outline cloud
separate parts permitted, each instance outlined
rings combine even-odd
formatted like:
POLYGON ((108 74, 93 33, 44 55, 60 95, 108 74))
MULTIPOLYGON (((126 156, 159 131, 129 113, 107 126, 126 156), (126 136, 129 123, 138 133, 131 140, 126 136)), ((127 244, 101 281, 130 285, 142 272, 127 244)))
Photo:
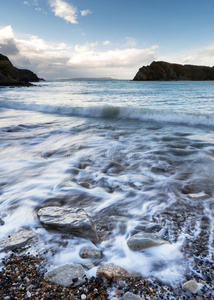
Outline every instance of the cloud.
POLYGON ((80 10, 81 16, 88 16, 86 15, 91 14, 93 13, 89 10, 82 10, 81 12, 80 10))
POLYGON ((108 40, 105 41, 104 42, 103 40, 102 45, 106 46, 111 45, 111 42, 108 40))
POLYGON ((52 9, 55 14, 55 16, 62 18, 68 22, 72 24, 77 24, 77 8, 71 5, 64 1, 60 0, 49 0, 49 3, 52 8, 52 9))
POLYGON ((5 26, 7 27, 0 28, 0 51, 2 54, 9 55, 15 55, 19 53, 19 51, 16 45, 16 43, 14 39, 14 34, 12 29, 11 26, 5 26))
MULTIPOLYGON (((144 64, 147 64, 156 58, 157 47, 153 46, 145 49, 130 48, 122 49, 114 49, 106 51, 100 51, 98 42, 73 45, 69 45, 65 43, 49 43, 37 36, 27 36, 20 38, 16 35, 11 26, 0 28, 0 43, 9 47, 12 45, 17 51, 11 51, 11 56, 13 53, 12 62, 17 67, 32 69, 39 76, 47 79, 81 77, 93 77, 106 76, 129 79, 133 78, 138 68, 144 64)), ((10 53, 2 53, 8 55, 10 53)))
POLYGON ((135 38, 131 37, 126 37, 126 42, 125 46, 131 47, 135 47, 137 44, 137 42, 135 38))

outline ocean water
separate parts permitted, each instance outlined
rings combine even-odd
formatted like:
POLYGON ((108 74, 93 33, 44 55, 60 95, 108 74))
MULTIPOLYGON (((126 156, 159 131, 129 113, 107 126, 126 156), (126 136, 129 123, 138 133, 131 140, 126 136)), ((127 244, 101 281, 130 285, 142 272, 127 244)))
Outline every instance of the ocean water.
MULTIPOLYGON (((102 263, 113 263, 119 265, 132 272, 138 272, 145 276, 153 276, 164 282, 171 284, 181 283, 188 272, 194 272, 195 257, 208 262, 213 261, 214 197, 214 82, 156 82, 110 81, 62 81, 39 83, 35 86, 18 88, 0 88, 0 217, 6 222, 0 229, 0 238, 24 228, 33 229, 39 238, 28 251, 34 253, 51 249, 53 255, 47 254, 50 268, 68 262, 86 263, 79 256, 80 249, 84 246, 94 246, 89 240, 70 238, 59 233, 48 232, 40 226, 37 214, 38 208, 50 205, 83 207, 100 231, 109 233, 97 246, 103 253, 102 263), (142 219, 157 224, 163 228, 157 233, 171 244, 152 248, 141 252, 132 252, 126 242, 142 219), (111 216, 125 217, 128 225, 122 230, 118 227, 110 230, 108 227, 111 216), (85 182, 90 188, 84 188, 85 182)), ((89 274, 94 274, 97 268, 93 268, 89 274)))

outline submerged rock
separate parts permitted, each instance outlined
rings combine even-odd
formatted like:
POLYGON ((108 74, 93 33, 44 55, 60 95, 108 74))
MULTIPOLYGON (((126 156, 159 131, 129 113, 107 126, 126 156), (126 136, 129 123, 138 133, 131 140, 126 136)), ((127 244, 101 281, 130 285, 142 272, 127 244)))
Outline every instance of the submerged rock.
POLYGON ((51 229, 60 230, 68 232, 76 236, 88 239, 95 243, 99 241, 99 238, 95 229, 95 227, 92 221, 83 209, 77 208, 66 208, 53 206, 49 207, 42 208, 38 211, 38 215, 41 223, 44 227, 51 229))
POLYGON ((130 292, 129 292, 125 293, 125 294, 122 299, 125 300, 141 300, 146 299, 144 297, 142 298, 137 295, 134 294, 130 292))
POLYGON ((140 68, 133 80, 136 81, 165 81, 188 80, 214 80, 214 67, 199 66, 193 65, 187 65, 175 64, 162 61, 156 61, 158 62, 153 61, 149 66, 144 66, 140 68))
POLYGON ((45 274, 45 278, 46 278, 55 283, 66 287, 72 284, 73 286, 77 286, 83 284, 85 281, 84 277, 86 276, 84 269, 80 264, 76 264, 72 263, 73 264, 68 264, 62 265, 50 271, 49 271, 45 274))
POLYGON ((80 257, 84 259, 101 259, 102 255, 102 252, 98 249, 91 248, 89 247, 84 247, 86 248, 82 248, 80 251, 80 257))
POLYGON ((124 269, 122 267, 111 264, 106 264, 108 265, 103 265, 98 267, 96 275, 98 277, 104 277, 108 280, 116 280, 126 278, 135 278, 141 276, 138 274, 132 274, 127 271, 124 269))
POLYGON ((4 225, 4 221, 0 218, 0 226, 4 225))
POLYGON ((169 244, 169 242, 160 238, 159 236, 153 233, 151 233, 139 232, 131 237, 128 241, 127 243, 130 249, 134 251, 140 251, 144 249, 152 247, 157 246, 164 244, 169 244))
POLYGON ((14 233, 0 240, 0 252, 7 250, 11 250, 17 247, 21 247, 23 246, 31 239, 35 236, 35 234, 34 232, 30 230, 23 229, 19 231, 14 233))

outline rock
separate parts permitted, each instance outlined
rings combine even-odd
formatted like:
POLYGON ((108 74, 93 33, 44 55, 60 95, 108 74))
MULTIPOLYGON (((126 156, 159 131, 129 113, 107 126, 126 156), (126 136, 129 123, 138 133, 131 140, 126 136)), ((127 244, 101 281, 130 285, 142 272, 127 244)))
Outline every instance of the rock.
POLYGON ((204 200, 210 198, 210 195, 209 195, 204 192, 197 192, 199 193, 194 193, 188 194, 188 197, 194 200, 204 200))
POLYGON ((139 232, 131 237, 128 241, 127 243, 130 249, 134 251, 139 251, 148 248, 161 245, 164 244, 169 244, 169 242, 162 239, 158 236, 156 234, 152 233, 139 232))
POLYGON ((4 225, 4 221, 0 218, 0 226, 4 225))
POLYGON ((132 293, 128 292, 123 296, 123 298, 121 299, 126 300, 141 300, 146 298, 142 298, 132 293))
POLYGON ((85 281, 84 277, 86 276, 84 269, 80 264, 76 264, 73 263, 69 264, 62 265, 50 271, 49 271, 45 274, 45 278, 49 279, 49 281, 62 285, 62 286, 67 287, 72 284, 75 287, 84 283, 85 281))
POLYGON ((30 85, 30 82, 39 82, 40 80, 35 73, 25 69, 19 69, 13 66, 9 59, 5 56, 1 54, 0 55, 0 86, 26 86, 30 85))
POLYGON ((103 265, 98 267, 96 275, 98 277, 104 277, 108 280, 115 280, 127 278, 135 278, 141 276, 138 274, 132 274, 130 273, 124 269, 122 267, 111 264, 106 264, 108 265, 103 265))
POLYGON ((23 229, 6 237, 0 240, 0 252, 7 250, 5 249, 11 250, 17 247, 21 247, 23 246, 31 239, 35 236, 35 234, 34 232, 30 230, 23 229))
MULTIPOLYGON (((128 221, 131 220, 127 217, 123 216, 110 216, 107 220, 107 226, 108 230, 112 230, 117 227, 119 228, 120 232, 124 232, 126 230, 128 221)), ((143 220, 138 223, 134 229, 135 234, 136 233, 140 231, 151 232, 155 232, 161 230, 161 226, 157 224, 153 223, 143 220)))
POLYGON ((164 81, 187 80, 214 80, 214 67, 199 66, 193 65, 188 65, 174 64, 162 61, 156 61, 158 62, 153 61, 149 66, 144 66, 140 68, 133 80, 136 81, 164 81))
POLYGON ((80 251, 80 257, 84 259, 89 259, 87 258, 94 259, 101 259, 102 255, 102 252, 100 250, 88 247, 86 248, 82 248, 80 251))
POLYGON ((38 215, 41 223, 44 227, 51 229, 60 230, 68 232, 76 236, 88 239, 95 243, 99 241, 99 238, 96 231, 93 223, 89 217, 83 209, 77 208, 70 208, 51 206, 53 207, 48 207, 42 208, 38 211, 38 215))
POLYGON ((96 266, 92 263, 85 263, 87 264, 83 264, 83 267, 88 270, 89 270, 95 267, 96 266))
POLYGON ((190 292, 196 294, 199 288, 199 287, 197 282, 193 280, 188 280, 190 281, 185 282, 182 287, 183 289, 190 292))
POLYGON ((90 189, 90 184, 86 182, 81 182, 78 184, 85 188, 90 189))
POLYGON ((118 300, 120 298, 114 297, 109 300, 118 300))

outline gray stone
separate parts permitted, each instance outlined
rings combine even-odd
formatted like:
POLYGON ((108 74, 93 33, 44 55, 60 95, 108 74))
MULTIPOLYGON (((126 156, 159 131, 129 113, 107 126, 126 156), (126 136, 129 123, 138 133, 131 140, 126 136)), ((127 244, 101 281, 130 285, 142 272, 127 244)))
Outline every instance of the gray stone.
POLYGON ((210 195, 209 195, 204 192, 197 192, 199 193, 194 193, 188 194, 189 198, 195 200, 204 200, 210 198, 210 195))
POLYGON ((101 259, 102 255, 102 252, 100 250, 88 247, 84 248, 83 247, 80 251, 80 254, 79 254, 81 258, 86 259, 101 259))
POLYGON ((0 226, 4 225, 4 221, 0 218, 0 226))
POLYGON ((52 229, 65 231, 70 233, 76 236, 88 239, 95 243, 99 241, 99 238, 96 231, 93 223, 89 217, 83 209, 77 208, 66 208, 53 206, 51 207, 47 207, 43 208, 38 211, 38 215, 41 223, 44 227, 52 229))
POLYGON ((169 242, 162 239, 157 235, 153 233, 151 233, 139 232, 131 237, 128 241, 127 243, 130 249, 134 251, 139 251, 148 248, 161 245, 164 244, 169 244, 169 242))
POLYGON ((98 267, 96 275, 98 277, 104 277, 108 280, 115 280, 127 278, 135 278, 139 276, 141 276, 140 275, 136 273, 132 274, 127 271, 121 267, 116 265, 110 264, 106 264, 108 265, 102 265, 98 267))
POLYGON ((50 271, 49 271, 45 274, 45 278, 49 279, 50 281, 61 285, 65 287, 67 287, 72 284, 75 287, 84 283, 85 279, 84 278, 86 275, 84 269, 80 264, 76 264, 72 263, 73 264, 68 264, 62 265, 50 271))
POLYGON ((23 229, 21 230, 8 236, 0 240, 0 252, 7 250, 5 249, 11 250, 17 247, 21 247, 23 246, 31 239, 35 236, 35 234, 34 232, 30 230, 23 229))
POLYGON ((188 280, 190 281, 185 282, 182 287, 183 289, 190 292, 194 294, 197 293, 197 292, 199 288, 199 286, 197 282, 193 280, 188 280))
POLYGON ((125 300, 139 300, 146 299, 144 297, 142 298, 137 295, 134 294, 130 292, 129 292, 125 293, 125 294, 122 299, 125 300))
POLYGON ((95 267, 95 265, 94 264, 90 262, 90 263, 83 264, 83 267, 88 270, 89 270, 95 267))

